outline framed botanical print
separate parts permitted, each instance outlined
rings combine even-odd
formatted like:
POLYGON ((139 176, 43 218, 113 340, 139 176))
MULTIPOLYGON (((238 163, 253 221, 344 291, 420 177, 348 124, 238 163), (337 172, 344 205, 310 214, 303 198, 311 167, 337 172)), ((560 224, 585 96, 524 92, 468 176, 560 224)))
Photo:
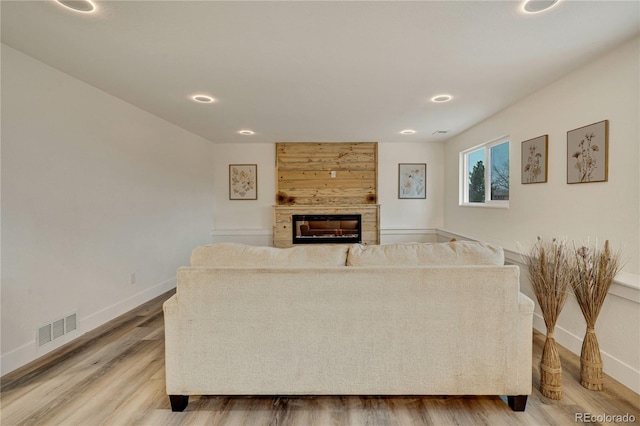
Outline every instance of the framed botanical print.
POLYGON ((399 176, 398 199, 426 199, 426 163, 401 163, 399 166, 399 176))
POLYGON ((521 147, 521 181, 523 184, 538 183, 543 183, 547 182, 548 144, 548 135, 544 135, 522 142, 521 147))
POLYGON ((229 164, 229 200, 257 200, 257 164, 229 164))
POLYGON ((608 180, 608 141, 609 123, 607 119, 596 123, 572 130, 567 132, 567 184, 581 183, 604 182, 608 180))

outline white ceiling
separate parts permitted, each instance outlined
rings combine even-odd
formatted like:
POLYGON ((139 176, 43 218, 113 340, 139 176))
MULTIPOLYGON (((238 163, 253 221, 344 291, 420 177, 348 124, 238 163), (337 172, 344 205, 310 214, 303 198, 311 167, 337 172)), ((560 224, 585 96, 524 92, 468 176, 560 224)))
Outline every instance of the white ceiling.
POLYGON ((446 140, 640 33, 640 3, 636 1, 563 1, 544 14, 523 15, 520 1, 342 1, 253 2, 237 1, 94 1, 99 10, 93 16, 66 11, 53 1, 1 1, 1 42, 213 142, 345 141, 418 142, 446 140), (218 100, 212 104, 196 104, 188 98, 195 93, 207 93, 218 100), (451 103, 435 104, 428 99, 443 92, 455 96, 451 103), (398 134, 402 129, 415 129, 418 133, 408 136, 398 134), (254 136, 238 135, 240 129, 255 130, 254 136), (445 135, 431 135, 438 130, 450 131, 445 135))

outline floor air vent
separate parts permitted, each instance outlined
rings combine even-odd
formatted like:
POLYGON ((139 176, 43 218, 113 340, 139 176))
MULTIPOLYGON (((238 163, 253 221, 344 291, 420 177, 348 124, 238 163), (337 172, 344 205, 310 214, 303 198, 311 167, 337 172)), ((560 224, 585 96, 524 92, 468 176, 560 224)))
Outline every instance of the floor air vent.
POLYGON ((39 328, 38 335, 38 346, 41 346, 52 341, 52 330, 51 323, 47 325, 39 328))
POLYGON ((65 318, 65 332, 68 333, 68 332, 76 330, 77 326, 76 325, 76 314, 73 314, 65 318))
POLYGON ((61 337, 70 332, 76 330, 77 324, 76 314, 72 314, 64 318, 57 320, 38 329, 38 348, 56 339, 61 337))

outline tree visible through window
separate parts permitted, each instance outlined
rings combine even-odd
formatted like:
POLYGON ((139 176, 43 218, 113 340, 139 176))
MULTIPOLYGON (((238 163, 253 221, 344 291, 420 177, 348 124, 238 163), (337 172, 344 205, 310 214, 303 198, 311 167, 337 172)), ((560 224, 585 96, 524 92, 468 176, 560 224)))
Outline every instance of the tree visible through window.
POLYGON ((469 179, 469 202, 485 202, 485 170, 484 166, 483 161, 478 161, 474 166, 470 174, 469 179))
POLYGON ((491 200, 509 200, 509 143, 507 142, 491 147, 491 162, 492 166, 491 175, 491 200))

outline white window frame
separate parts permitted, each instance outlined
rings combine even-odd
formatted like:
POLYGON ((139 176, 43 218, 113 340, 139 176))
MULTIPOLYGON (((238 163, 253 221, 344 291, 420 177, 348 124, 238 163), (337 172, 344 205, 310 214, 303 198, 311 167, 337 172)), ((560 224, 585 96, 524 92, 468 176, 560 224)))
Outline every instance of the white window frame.
MULTIPOLYGON (((460 152, 459 157, 459 168, 460 172, 459 183, 459 205, 466 207, 500 208, 509 209, 509 200, 491 200, 491 172, 492 168, 491 159, 491 148, 505 143, 509 143, 509 160, 511 156, 511 150, 510 139, 507 134, 486 142, 472 147, 460 152), (484 160, 485 170, 485 202, 469 202, 469 187, 468 183, 470 168, 468 162, 468 154, 472 153, 483 148, 485 149, 485 156, 484 160)), ((509 168, 511 171, 511 161, 509 161, 509 168)))

